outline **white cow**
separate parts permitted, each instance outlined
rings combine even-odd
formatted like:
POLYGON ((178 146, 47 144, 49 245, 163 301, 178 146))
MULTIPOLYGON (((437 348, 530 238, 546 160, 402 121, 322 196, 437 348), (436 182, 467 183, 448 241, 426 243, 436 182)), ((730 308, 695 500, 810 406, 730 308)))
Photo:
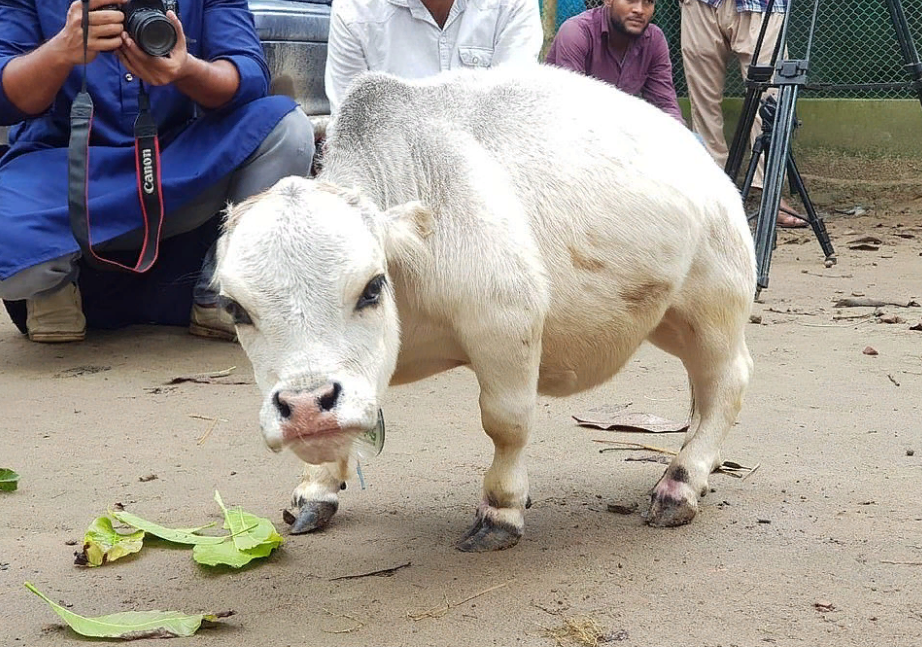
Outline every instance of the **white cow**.
POLYGON ((338 494, 348 475, 354 438, 377 424, 380 398, 390 384, 407 383, 463 365, 473 370, 479 382, 482 425, 496 448, 474 524, 458 546, 465 551, 512 547, 522 535, 529 490, 523 453, 533 421, 537 395, 566 396, 597 386, 615 375, 645 339, 683 360, 693 392, 692 420, 684 446, 653 490, 648 522, 659 527, 685 524, 694 518, 724 438, 737 417, 753 366, 743 335, 755 289, 754 247, 738 191, 688 130, 657 109, 606 84, 567 71, 536 65, 533 70, 453 72, 425 81, 405 81, 383 74, 368 74, 354 84, 330 130, 317 179, 286 178, 262 194, 229 209, 219 248, 217 279, 264 397, 259 419, 267 445, 277 452, 288 446, 309 465, 292 501, 300 510, 291 532, 305 532, 325 526, 338 507, 338 494))

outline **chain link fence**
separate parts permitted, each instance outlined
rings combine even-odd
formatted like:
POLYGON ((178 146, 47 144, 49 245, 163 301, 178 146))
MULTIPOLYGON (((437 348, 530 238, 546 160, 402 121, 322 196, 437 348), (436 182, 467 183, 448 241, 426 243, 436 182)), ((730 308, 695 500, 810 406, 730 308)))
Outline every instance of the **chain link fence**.
MULTIPOLYGON (((810 66, 808 81, 813 84, 855 85, 873 83, 903 83, 909 81, 887 5, 886 0, 820 0, 813 43, 809 58, 810 66)), ((653 20, 664 32, 670 47, 676 89, 679 96, 687 96, 680 40, 680 0, 658 0, 653 20)), ((787 43, 789 58, 804 58, 813 8, 812 0, 794 0, 787 43)), ((600 6, 603 0, 542 0, 542 8, 556 15, 545 15, 545 27, 555 32, 565 20, 589 8, 600 6)), ((820 90, 804 90, 804 97, 907 98, 915 96, 909 89, 877 88, 859 90, 827 88, 820 90)), ((902 5, 917 48, 922 49, 922 0, 903 0, 902 5)), ((746 90, 735 58, 728 63, 726 96, 742 96, 746 90)))

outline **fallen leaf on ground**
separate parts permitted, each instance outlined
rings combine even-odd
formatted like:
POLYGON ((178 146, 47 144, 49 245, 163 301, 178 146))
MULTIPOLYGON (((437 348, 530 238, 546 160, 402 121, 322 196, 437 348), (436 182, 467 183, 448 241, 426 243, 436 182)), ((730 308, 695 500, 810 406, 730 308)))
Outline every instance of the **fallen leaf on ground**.
POLYGON ((608 431, 616 431, 646 433, 681 433, 688 430, 688 423, 680 424, 652 414, 642 413, 625 413, 615 416, 611 421, 594 421, 573 416, 572 417, 580 426, 608 431))
POLYGON ((78 554, 75 563, 79 565, 86 565, 91 567, 100 566, 141 550, 145 533, 142 529, 126 534, 120 533, 115 530, 109 517, 99 517, 92 522, 84 537, 83 552, 78 554))
POLYGON ((877 350, 872 347, 868 346, 862 351, 864 355, 875 356, 879 354, 877 350))
POLYGON ((238 385, 252 384, 252 381, 227 380, 221 379, 229 376, 237 368, 235 366, 225 370, 209 373, 179 376, 175 377, 163 384, 168 385, 173 385, 188 382, 206 384, 215 384, 238 385))
POLYGON ((13 491, 17 490, 18 486, 19 475, 10 469, 0 469, 0 491, 13 491))
POLYGON ((921 323, 910 326, 909 330, 916 331, 922 331, 922 323, 921 323))
POLYGON ((883 240, 877 237, 868 235, 851 240, 846 243, 850 245, 857 244, 866 244, 879 245, 883 243, 883 240))
POLYGON ((120 638, 126 640, 149 638, 167 638, 192 636, 200 627, 203 621, 213 622, 220 618, 227 617, 236 613, 232 611, 214 614, 203 614, 187 615, 177 612, 150 611, 146 612, 124 612, 92 618, 78 615, 57 604, 40 592, 30 583, 26 581, 25 586, 48 604, 74 631, 83 636, 97 638, 120 638))
POLYGON ((816 610, 824 613, 832 611, 837 608, 831 603, 824 601, 816 601, 813 606, 816 610))
POLYGON ((164 527, 127 512, 112 511, 111 515, 123 523, 165 540, 175 543, 195 545, 202 544, 219 544, 227 540, 230 536, 208 536, 196 534, 197 529, 190 530, 178 529, 172 529, 164 527))
POLYGON ((909 308, 912 307, 919 307, 919 303, 913 300, 902 302, 891 300, 886 300, 864 297, 857 298, 847 298, 839 299, 834 305, 834 307, 873 307, 892 306, 909 308))
POLYGON ((905 323, 905 320, 901 317, 897 315, 893 314, 885 314, 878 317, 878 321, 882 323, 891 324, 896 324, 905 323))
POLYGON ((607 505, 607 511, 617 514, 626 515, 630 515, 637 511, 638 507, 638 503, 633 503, 629 506, 618 504, 611 504, 611 503, 607 505))
POLYGON ((215 491, 215 500, 221 508, 225 518, 224 528, 229 529, 232 534, 219 544, 196 544, 193 549, 193 559, 200 564, 211 566, 224 565, 240 568, 254 559, 268 556, 272 551, 283 543, 283 538, 279 535, 271 521, 248 513, 237 507, 229 510, 225 506, 219 492, 215 491))

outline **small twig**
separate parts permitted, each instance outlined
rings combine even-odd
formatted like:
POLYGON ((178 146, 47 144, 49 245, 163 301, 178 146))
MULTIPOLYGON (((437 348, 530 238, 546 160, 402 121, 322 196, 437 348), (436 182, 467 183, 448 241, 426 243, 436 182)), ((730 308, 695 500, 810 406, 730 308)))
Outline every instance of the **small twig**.
POLYGON ((760 467, 761 463, 759 463, 752 467, 750 471, 742 477, 742 481, 747 479, 760 467))
POLYGON ((834 279, 847 278, 853 278, 853 274, 844 274, 840 275, 832 274, 827 274, 803 270, 802 273, 807 275, 819 277, 824 278, 834 279))
POLYGON ((411 566, 411 562, 408 562, 401 564, 394 567, 386 568, 358 574, 341 576, 330 578, 329 581, 355 579, 373 576, 383 576, 387 577, 392 575, 399 570, 411 566))
POLYGON ((511 580, 506 582, 493 586, 463 599, 455 603, 450 603, 445 595, 445 601, 442 605, 425 610, 418 613, 407 611, 407 618, 417 621, 427 618, 438 618, 446 615, 451 608, 460 606, 474 599, 493 591, 508 585, 511 580))
POLYGON ((890 374, 888 374, 888 378, 895 386, 899 387, 900 385, 899 381, 898 381, 890 374))
POLYGON ((350 614, 337 614, 323 607, 323 611, 333 617, 344 618, 357 623, 355 626, 345 629, 339 630, 329 630, 321 628, 325 633, 334 634, 342 634, 351 633, 359 629, 364 626, 364 622, 358 619, 354 616, 350 614))
POLYGON ((922 561, 903 561, 885 560, 881 560, 880 563, 885 564, 903 565, 922 566, 922 561))
POLYGON ((599 450, 600 453, 608 451, 635 450, 646 450, 674 456, 679 452, 671 450, 643 444, 624 441, 615 441, 609 440, 593 439, 593 442, 604 444, 616 445, 616 446, 599 450))
POLYGON ((204 434, 197 440, 197 445, 201 446, 210 435, 215 428, 218 422, 218 419, 213 419, 211 424, 204 434))
POLYGON ((865 320, 852 323, 836 324, 827 324, 811 323, 807 322, 797 321, 800 325, 810 327, 822 327, 841 328, 850 327, 868 322, 869 318, 865 317, 865 320))
MULTIPOLYGON (((617 441, 597 439, 593 439, 593 442, 604 444, 617 445, 614 447, 605 448, 598 451, 601 453, 608 451, 620 451, 643 450, 674 456, 678 454, 676 451, 658 447, 643 444, 624 441, 617 441)), ((760 463, 751 468, 739 464, 731 461, 725 461, 713 471, 737 478, 743 479, 747 478, 760 467, 760 463), (746 471, 744 475, 738 473, 746 471)))
POLYGON ((725 461, 713 471, 715 472, 724 474, 736 478, 745 479, 761 465, 758 464, 752 468, 729 461, 725 461))

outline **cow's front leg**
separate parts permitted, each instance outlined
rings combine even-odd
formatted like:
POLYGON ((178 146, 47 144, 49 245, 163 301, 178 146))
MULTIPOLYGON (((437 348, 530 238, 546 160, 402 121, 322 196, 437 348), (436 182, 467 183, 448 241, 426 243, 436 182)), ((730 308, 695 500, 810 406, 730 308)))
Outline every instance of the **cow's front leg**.
POLYGON ((295 534, 302 534, 321 529, 326 526, 338 509, 338 498, 340 490, 345 487, 348 465, 348 460, 344 459, 340 461, 315 465, 306 464, 301 482, 295 489, 292 495, 292 506, 296 511, 285 517, 290 520, 290 533, 295 534))
POLYGON ((533 421, 536 398, 539 341, 523 343, 520 337, 516 343, 517 356, 509 357, 508 347, 492 355, 487 362, 471 362, 481 386, 480 405, 483 428, 494 443, 494 458, 491 466, 485 475, 482 500, 477 510, 474 523, 457 546, 461 551, 480 552, 500 550, 514 546, 522 536, 524 528, 524 510, 530 506, 526 466, 522 455, 533 421))

